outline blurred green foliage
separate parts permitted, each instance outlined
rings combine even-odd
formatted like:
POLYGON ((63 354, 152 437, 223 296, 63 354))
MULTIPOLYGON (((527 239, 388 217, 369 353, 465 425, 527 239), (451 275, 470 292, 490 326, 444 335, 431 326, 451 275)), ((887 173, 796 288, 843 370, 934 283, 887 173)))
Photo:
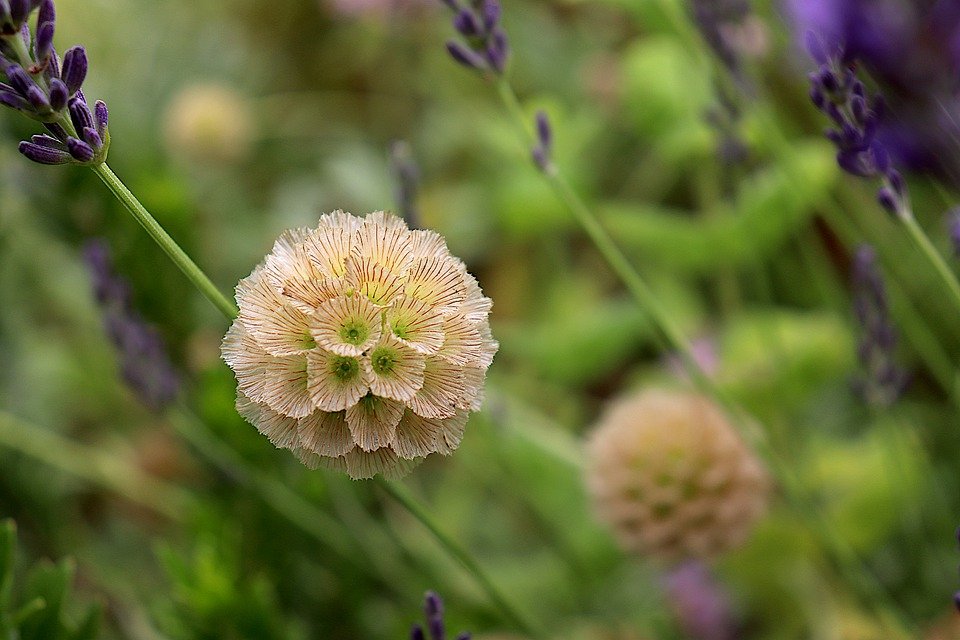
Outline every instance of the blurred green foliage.
MULTIPOLYGON (((451 32, 442 3, 345 0, 167 0, 58 0, 58 48, 82 41, 91 58, 88 96, 105 98, 111 109, 111 165, 169 231, 225 291, 254 269, 282 229, 313 224, 320 213, 340 208, 358 213, 395 207, 387 149, 393 139, 407 139, 420 166, 422 224, 443 234, 495 303, 491 324, 503 346, 490 373, 487 408, 473 417, 457 455, 427 462, 405 482, 450 533, 472 551, 519 607, 559 638, 682 638, 660 590, 661 566, 623 556, 591 512, 581 477, 580 443, 601 408, 620 393, 643 385, 685 385, 646 320, 530 163, 488 84, 450 62, 442 47, 451 32), (230 100, 182 104, 199 89, 227 90, 230 100), (237 122, 245 125, 197 136, 190 122, 237 122)), ((718 102, 712 66, 688 46, 662 8, 688 9, 682 1, 507 1, 504 18, 514 52, 510 76, 529 114, 546 108, 555 127, 557 163, 647 279, 679 328, 711 349, 716 383, 750 410, 810 497, 918 630, 946 613, 956 584, 954 531, 960 506, 956 379, 960 329, 931 272, 873 201, 871 189, 842 176, 805 100, 805 72, 775 3, 756 3, 769 46, 747 62, 757 90, 744 104, 738 132, 749 153, 734 167, 719 157, 720 134, 704 117, 718 102), (888 411, 870 411, 855 397, 856 333, 847 281, 850 252, 863 239, 876 245, 889 280, 901 361, 914 374, 907 398, 888 411), (770 123, 786 138, 789 153, 779 156, 770 123)), ((103 638, 402 638, 419 619, 422 594, 432 588, 445 597, 448 627, 495 639, 510 631, 469 575, 420 526, 373 486, 323 471, 311 472, 272 447, 234 412, 234 379, 217 355, 225 324, 87 171, 30 166, 14 150, 32 125, 4 113, 0 128, 0 410, 112 458, 120 468, 189 494, 175 517, 120 495, 115 485, 80 478, 7 443, 0 450, 0 515, 18 519, 26 558, 71 555, 77 566, 41 564, 0 619, 5 634, 21 607, 20 638, 91 638, 61 614, 66 585, 107 602, 103 638), (152 414, 123 386, 79 257, 79 245, 94 235, 108 238, 140 312, 159 327, 185 379, 182 403, 166 414, 152 414)), ((744 638, 884 638, 787 507, 779 502, 747 545, 714 567, 733 601, 744 638)), ((944 254, 950 246, 939 215, 955 197, 911 177, 915 210, 944 254)), ((9 570, 12 533, 4 529, 0 559, 9 570)))

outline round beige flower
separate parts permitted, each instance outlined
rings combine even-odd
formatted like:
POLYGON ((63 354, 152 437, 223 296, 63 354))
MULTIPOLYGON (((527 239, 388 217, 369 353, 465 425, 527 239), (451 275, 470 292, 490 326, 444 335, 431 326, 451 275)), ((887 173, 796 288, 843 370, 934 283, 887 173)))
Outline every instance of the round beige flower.
POLYGON ((624 550, 670 561, 691 557, 710 557, 740 544, 747 537, 757 519, 765 511, 770 487, 766 470, 729 423, 721 409, 706 397, 690 393, 657 390, 648 390, 612 404, 593 431, 588 446, 587 483, 599 518, 610 525, 624 550))
POLYGON ((255 132, 255 119, 247 98, 231 87, 208 83, 188 86, 181 90, 168 105, 164 114, 164 141, 171 154, 190 161, 205 164, 222 164, 236 162, 244 159, 249 155, 255 132))
POLYGON ((469 412, 480 409, 484 376, 499 346, 490 333, 488 317, 492 304, 461 261, 451 256, 442 237, 431 231, 410 229, 397 217, 379 211, 362 218, 338 211, 321 217, 319 227, 284 232, 264 261, 236 287, 239 315, 223 339, 222 357, 237 375, 239 412, 278 447, 290 449, 308 466, 322 465, 343 470, 354 478, 403 475, 431 453, 449 454, 459 446, 469 412))

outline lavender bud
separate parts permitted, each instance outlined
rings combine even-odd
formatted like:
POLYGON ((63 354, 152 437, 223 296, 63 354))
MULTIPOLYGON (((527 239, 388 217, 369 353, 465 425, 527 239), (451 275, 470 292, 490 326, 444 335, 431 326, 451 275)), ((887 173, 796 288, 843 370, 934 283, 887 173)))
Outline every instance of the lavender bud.
POLYGON ((960 592, 956 592, 954 596, 954 604, 958 611, 960 611, 960 592))
POLYGON ((438 616, 428 619, 428 626, 430 634, 433 640, 444 640, 445 636, 445 629, 443 620, 441 616, 438 616))
POLYGON ((890 189, 886 187, 882 187, 877 194, 877 199, 880 205, 890 214, 894 215, 898 214, 899 204, 896 194, 890 189))
POLYGON ((428 591, 425 595, 424 610, 427 617, 431 618, 439 615, 443 615, 443 605, 442 600, 436 592, 428 591))
POLYGON ((44 112, 50 110, 50 104, 48 98, 40 88, 36 86, 28 87, 26 94, 26 98, 37 112, 44 112))
POLYGON ((463 9, 457 13, 453 20, 453 26, 458 32, 467 37, 473 37, 481 34, 481 26, 475 14, 471 10, 463 9))
POLYGON ((109 117, 107 106, 102 100, 98 100, 95 104, 94 115, 98 132, 103 138, 107 129, 109 117))
POLYGON ((66 151, 62 142, 52 137, 45 135, 35 135, 31 137, 31 142, 36 145, 44 147, 57 149, 66 151))
POLYGON ((85 142, 71 136, 67 138, 66 143, 68 151, 73 158, 83 163, 90 162, 94 159, 95 153, 92 147, 85 142))
POLYGON ((822 91, 817 85, 811 88, 809 95, 811 100, 811 101, 817 109, 822 110, 826 104, 826 100, 825 96, 822 91))
POLYGON ((546 114, 544 111, 541 110, 536 113, 535 120, 536 124, 537 136, 541 146, 547 151, 552 150, 552 131, 550 123, 546 114))
POLYGON ((38 30, 40 25, 47 23, 55 23, 56 16, 55 9, 55 5, 53 0, 42 0, 39 4, 39 10, 37 20, 38 30))
POLYGON ((851 112, 855 120, 859 123, 863 123, 867 112, 866 103, 865 99, 862 96, 856 95, 851 98, 850 104, 851 112))
POLYGON ((897 171, 891 168, 886 175, 889 185, 898 196, 903 197, 906 191, 906 184, 902 175, 897 171))
POLYGON ((487 63, 475 52, 456 41, 448 41, 445 46, 452 58, 459 63, 469 68, 480 70, 487 69, 487 63))
POLYGON ((489 43, 486 50, 486 57, 492 67, 498 74, 504 71, 509 53, 509 48, 507 38, 505 33, 502 29, 496 28, 493 32, 489 43))
POLYGON ((413 640, 426 640, 423 629, 420 625, 414 625, 411 630, 410 639, 413 640))
POLYGON ((66 131, 60 124, 56 123, 43 123, 43 125, 53 136, 59 140, 65 140, 68 135, 66 131))
POLYGON ((85 127, 81 132, 83 140, 89 144, 94 149, 98 151, 102 148, 103 144, 102 140, 96 130, 90 127, 85 127))
POLYGON ((499 0, 484 0, 482 7, 482 11, 484 30, 487 32, 491 32, 499 23, 502 9, 499 0))
POLYGON ((854 78, 852 82, 851 92, 853 96, 864 98, 865 96, 865 87, 863 83, 858 79, 854 78))
POLYGON ((11 90, 6 90, 0 89, 0 104, 4 105, 19 111, 26 111, 30 109, 29 103, 21 96, 11 90))
POLYGON ((51 50, 44 73, 45 76, 49 79, 55 78, 60 79, 60 69, 61 65, 59 56, 57 55, 55 47, 51 46, 51 50))
POLYGON ((82 46, 75 46, 68 50, 64 56, 63 62, 62 77, 71 95, 79 91, 82 84, 85 79, 88 68, 88 62, 85 50, 82 46))
POLYGON ((54 26, 54 22, 43 22, 37 29, 34 52, 38 64, 42 65, 48 58, 52 52, 53 48, 54 26))
POLYGON ((23 141, 17 146, 20 153, 30 160, 37 163, 47 165, 57 165, 67 163, 71 161, 71 156, 67 152, 60 150, 23 141))
POLYGON ((827 66, 820 69, 819 78, 819 83, 827 92, 832 93, 836 92, 839 88, 839 83, 835 74, 827 66))
POLYGON ((456 640, 470 640, 472 635, 468 632, 464 632, 459 634, 456 638, 456 640))
POLYGON ((79 131, 87 127, 94 128, 94 123, 93 116, 87 104, 80 99, 75 97, 69 101, 69 109, 72 121, 77 131, 79 131))
POLYGON ((845 121, 843 116, 839 109, 836 105, 831 102, 826 105, 825 113, 838 125, 842 125, 845 121))
POLYGON ((812 58, 819 64, 824 64, 828 62, 828 57, 825 51, 822 43, 819 37, 812 31, 807 30, 804 35, 804 41, 806 49, 812 58))
POLYGON ((25 21, 20 27, 19 32, 20 37, 24 44, 26 49, 29 50, 31 46, 31 32, 28 25, 25 21))
POLYGON ((6 67, 5 72, 12 87, 25 97, 30 87, 37 86, 24 69, 18 65, 12 64, 6 67))
POLYGON ((68 90, 65 84, 58 78, 51 78, 49 85, 49 95, 51 108, 55 111, 60 111, 66 106, 68 99, 68 90))
POLYGON ((26 18, 31 8, 30 4, 30 0, 9 0, 10 12, 10 16, 12 21, 15 26, 19 27, 26 18))
POLYGON ((854 151, 848 150, 840 150, 837 155, 837 161, 840 168, 852 175, 863 177, 870 177, 871 171, 864 166, 860 154, 854 151))
POLYGON ((534 163, 540 171, 546 171, 549 164, 549 158, 545 149, 542 146, 538 145, 531 150, 531 156, 534 163))

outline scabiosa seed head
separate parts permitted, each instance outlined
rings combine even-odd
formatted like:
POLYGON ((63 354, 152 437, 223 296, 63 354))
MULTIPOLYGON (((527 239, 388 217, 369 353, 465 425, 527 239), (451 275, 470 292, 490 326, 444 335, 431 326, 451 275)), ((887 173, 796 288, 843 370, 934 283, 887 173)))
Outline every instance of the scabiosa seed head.
POLYGON ((719 407, 706 397, 690 393, 661 390, 648 390, 615 402, 604 414, 589 437, 587 483, 599 518, 611 527, 624 550, 669 562, 686 559, 712 557, 742 543, 766 508, 770 482, 762 464, 742 440, 719 407))
POLYGON ((238 377, 238 410, 279 448, 291 449, 307 466, 323 465, 344 471, 354 478, 403 475, 432 453, 449 454, 459 446, 469 412, 480 409, 484 376, 498 347, 489 330, 488 317, 492 304, 458 258, 451 256, 442 237, 429 230, 410 230, 400 218, 379 211, 362 218, 338 211, 321 217, 318 228, 284 232, 264 261, 236 287, 239 316, 223 339, 222 356, 238 377))

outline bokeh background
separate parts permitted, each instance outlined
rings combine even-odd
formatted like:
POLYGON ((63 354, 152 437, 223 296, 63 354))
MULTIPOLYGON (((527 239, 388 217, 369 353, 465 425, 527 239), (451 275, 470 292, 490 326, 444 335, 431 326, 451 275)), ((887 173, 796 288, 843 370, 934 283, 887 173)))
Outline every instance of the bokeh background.
MULTIPOLYGON (((452 62, 442 45, 453 33, 445 5, 427 0, 166 0, 58 0, 57 47, 85 44, 92 64, 85 91, 111 106, 111 166, 220 287, 227 292, 263 258, 282 229, 313 225, 321 212, 396 209, 398 184, 389 149, 403 139, 419 169, 418 224, 441 232, 495 302, 490 324, 502 347, 489 374, 486 410, 472 417, 461 449, 449 458, 430 459, 404 481, 448 531, 472 551, 520 610, 547 627, 552 638, 587 639, 691 638, 665 585, 662 565, 623 554, 592 514, 582 478, 582 441, 608 401, 632 388, 689 384, 647 321, 532 164, 488 81, 452 62)), ((953 532, 960 519, 957 381, 960 325, 933 271, 875 200, 875 185, 842 174, 807 93, 808 60, 787 5, 759 0, 724 31, 738 58, 733 86, 722 87, 685 0, 507 0, 502 21, 512 48, 510 78, 527 112, 547 111, 556 135, 555 161, 652 286, 719 386, 750 410, 815 503, 920 638, 959 638, 951 602, 960 557, 953 532), (911 384, 892 407, 870 406, 858 392, 858 326, 851 308, 850 260, 862 241, 877 249, 899 338, 895 355, 911 384)), ((15 150, 34 124, 7 112, 0 122, 0 514, 19 524, 18 582, 37 559, 74 557, 77 570, 67 616, 101 601, 104 638, 406 638, 428 588, 444 595, 450 631, 471 630, 480 638, 516 637, 471 578, 415 521, 370 484, 325 471, 308 471, 235 415, 233 374, 218 358, 225 323, 87 170, 30 165, 15 150), (178 400, 167 410, 153 411, 124 383, 81 252, 91 238, 105 238, 141 316, 157 327, 180 377, 178 400)), ((889 637, 788 507, 776 497, 748 544, 711 564, 712 579, 727 599, 737 638, 872 640, 889 637)), ((918 163, 908 177, 916 216, 953 265, 946 212, 957 199, 948 174, 918 163)), ((907 100, 902 81, 881 87, 907 100)))

